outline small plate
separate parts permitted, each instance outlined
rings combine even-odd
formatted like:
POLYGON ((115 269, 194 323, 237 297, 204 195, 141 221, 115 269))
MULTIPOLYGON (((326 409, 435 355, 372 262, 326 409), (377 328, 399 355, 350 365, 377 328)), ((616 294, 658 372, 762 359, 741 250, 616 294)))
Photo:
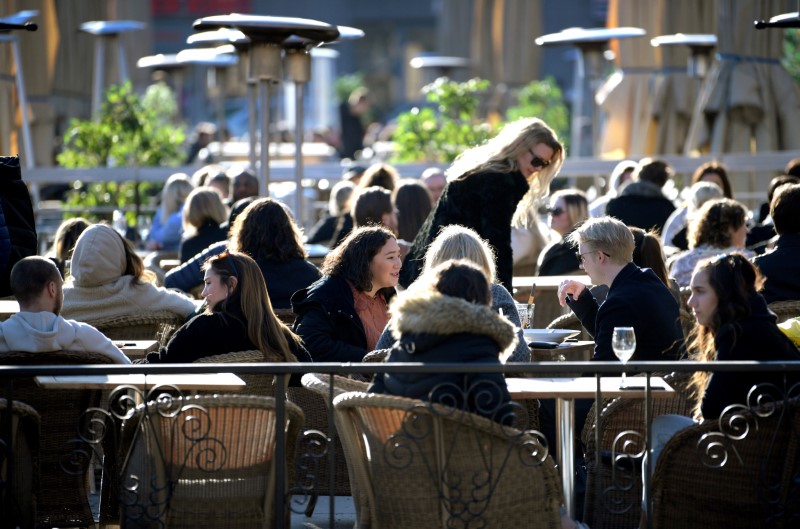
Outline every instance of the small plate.
POLYGON ((534 341, 545 342, 553 342, 560 343, 569 338, 577 335, 581 332, 578 330, 556 329, 523 329, 523 333, 526 343, 534 341))

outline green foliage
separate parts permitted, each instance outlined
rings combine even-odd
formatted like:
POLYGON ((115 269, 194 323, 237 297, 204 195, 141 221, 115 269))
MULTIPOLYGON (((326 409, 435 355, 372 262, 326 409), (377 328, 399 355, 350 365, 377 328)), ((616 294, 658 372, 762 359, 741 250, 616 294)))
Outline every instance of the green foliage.
POLYGON ((392 138, 396 145, 395 157, 397 162, 413 162, 422 161, 434 163, 445 163, 453 161, 455 157, 467 148, 481 143, 492 136, 494 132, 490 125, 476 118, 481 94, 489 88, 489 80, 475 79, 460 83, 441 78, 423 88, 427 101, 436 105, 436 110, 429 108, 415 108, 398 116, 397 125, 392 138))
POLYGON ((363 74, 359 73, 350 74, 339 76, 334 83, 334 89, 337 99, 341 102, 347 101, 351 93, 356 89, 364 86, 364 81, 363 74))
POLYGON ((548 77, 544 80, 531 82, 520 90, 518 94, 518 105, 511 107, 507 110, 507 117, 510 122, 522 117, 538 117, 545 121, 557 134, 567 150, 570 136, 570 129, 569 112, 563 101, 562 92, 552 77, 548 77))
MULTIPOLYGON (((178 109, 174 101, 170 105, 169 95, 162 92, 141 100, 129 83, 119 86, 112 86, 108 90, 97 120, 72 120, 64 138, 64 148, 57 158, 60 165, 67 168, 83 168, 129 166, 163 166, 178 165, 182 160, 182 148, 185 138, 182 128, 172 125, 170 121, 174 115, 170 109, 178 109)), ((102 206, 123 207, 136 203, 136 184, 132 182, 102 182, 85 185, 77 180, 67 198, 68 205, 89 208, 102 206)), ((146 203, 146 196, 157 191, 151 183, 138 185, 140 203, 146 203)), ((134 214, 128 213, 131 220, 134 214)))
POLYGON ((782 59, 782 63, 791 76, 792 76, 796 83, 800 83, 800 31, 796 29, 786 29, 784 32, 784 51, 782 59))

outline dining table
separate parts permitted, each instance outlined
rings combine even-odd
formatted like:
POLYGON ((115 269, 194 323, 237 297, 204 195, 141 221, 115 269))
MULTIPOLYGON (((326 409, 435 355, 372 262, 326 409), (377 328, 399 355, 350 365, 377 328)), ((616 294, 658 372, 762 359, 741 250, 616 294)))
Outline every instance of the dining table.
POLYGON ((144 358, 148 353, 157 350, 159 347, 159 342, 156 340, 123 340, 113 340, 114 345, 118 347, 128 358, 132 360, 144 358))
MULTIPOLYGON (((557 441, 556 452, 561 471, 564 506, 570 517, 575 518, 575 493, 574 486, 575 464, 574 458, 575 442, 575 412, 574 403, 575 399, 595 399, 599 379, 602 398, 626 397, 642 399, 646 398, 646 389, 640 378, 633 382, 629 379, 626 386, 622 387, 623 378, 613 376, 596 378, 575 376, 576 377, 520 378, 508 377, 506 381, 511 398, 515 400, 536 399, 555 399, 556 403, 557 441)), ((674 396, 674 390, 662 377, 650 377, 650 398, 668 398, 674 396)))
POLYGON ((0 321, 8 319, 11 316, 19 312, 20 310, 19 304, 16 300, 12 299, 4 299, 0 301, 0 321))
POLYGON ((134 373, 132 374, 71 375, 43 375, 35 377, 36 384, 45 389, 81 389, 112 390, 120 386, 131 386, 144 390, 163 385, 168 385, 191 391, 206 390, 237 391, 245 387, 247 383, 234 373, 198 373, 152 374, 134 373))
POLYGON ((561 275, 559 276, 513 276, 512 281, 512 294, 516 302, 527 303, 533 286, 535 284, 535 308, 532 328, 546 328, 548 324, 561 315, 569 313, 569 308, 560 306, 557 295, 558 288, 564 280, 575 280, 590 286, 591 281, 587 275, 561 275))

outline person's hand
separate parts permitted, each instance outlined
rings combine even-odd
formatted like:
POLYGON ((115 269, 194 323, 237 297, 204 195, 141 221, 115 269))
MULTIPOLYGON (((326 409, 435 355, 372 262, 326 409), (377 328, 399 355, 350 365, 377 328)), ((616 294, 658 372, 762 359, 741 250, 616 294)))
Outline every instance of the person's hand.
POLYGON ((566 305, 566 297, 571 294, 574 299, 577 299, 586 287, 583 283, 573 280, 564 280, 560 285, 557 293, 560 306, 563 307, 566 305))

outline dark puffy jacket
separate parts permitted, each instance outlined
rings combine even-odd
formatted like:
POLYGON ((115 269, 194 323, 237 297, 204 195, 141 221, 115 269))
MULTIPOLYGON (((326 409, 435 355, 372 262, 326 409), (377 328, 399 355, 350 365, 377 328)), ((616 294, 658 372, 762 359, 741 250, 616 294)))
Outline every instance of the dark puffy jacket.
POLYGON ((34 213, 31 199, 27 187, 22 180, 21 171, 18 157, 0 157, 0 298, 11 295, 9 282, 11 270, 16 262, 27 256, 36 255, 38 249, 34 213))

